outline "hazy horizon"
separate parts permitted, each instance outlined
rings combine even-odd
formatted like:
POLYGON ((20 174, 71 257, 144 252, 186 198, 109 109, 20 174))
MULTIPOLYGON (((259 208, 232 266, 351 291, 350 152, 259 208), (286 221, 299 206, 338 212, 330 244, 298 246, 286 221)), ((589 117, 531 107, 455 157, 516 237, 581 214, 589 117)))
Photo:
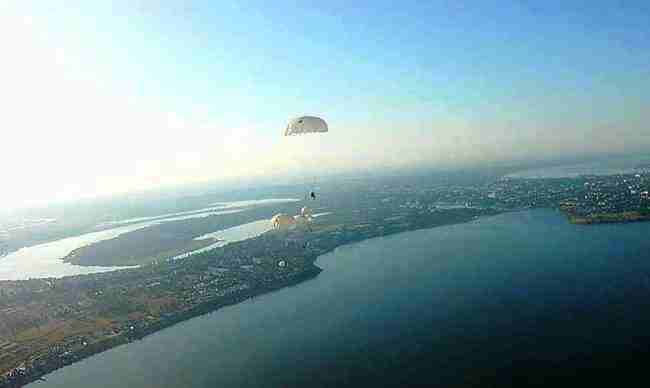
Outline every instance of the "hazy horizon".
POLYGON ((622 5, 592 4, 585 6, 553 1, 534 6, 477 2, 463 6, 445 0, 426 4, 374 2, 365 6, 336 1, 321 5, 258 2, 213 4, 201 1, 177 7, 145 1, 104 4, 79 3, 65 8, 24 1, 0 6, 0 40, 7 58, 0 66, 1 145, 0 164, 4 168, 0 200, 5 209, 37 203, 110 195, 204 182, 303 175, 319 171, 348 171, 425 166, 447 167, 516 161, 650 152, 650 132, 647 127, 650 78, 650 6, 640 1, 622 5), (329 121, 330 134, 287 139, 280 135, 288 119, 303 114, 319 115, 329 121))

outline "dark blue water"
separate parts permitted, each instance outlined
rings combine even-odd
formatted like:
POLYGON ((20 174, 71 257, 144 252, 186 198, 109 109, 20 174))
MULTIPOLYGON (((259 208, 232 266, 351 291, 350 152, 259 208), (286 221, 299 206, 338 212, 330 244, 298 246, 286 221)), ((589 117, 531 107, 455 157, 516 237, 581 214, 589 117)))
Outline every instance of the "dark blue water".
POLYGON ((389 386, 428 385, 449 386, 546 385, 574 377, 609 378, 619 381, 628 376, 650 345, 650 223, 618 225, 576 226, 568 224, 559 213, 544 210, 503 215, 466 224, 405 233, 342 247, 320 258, 317 264, 325 269, 316 279, 190 320, 129 345, 119 347, 53 373, 34 387, 186 387, 389 386))

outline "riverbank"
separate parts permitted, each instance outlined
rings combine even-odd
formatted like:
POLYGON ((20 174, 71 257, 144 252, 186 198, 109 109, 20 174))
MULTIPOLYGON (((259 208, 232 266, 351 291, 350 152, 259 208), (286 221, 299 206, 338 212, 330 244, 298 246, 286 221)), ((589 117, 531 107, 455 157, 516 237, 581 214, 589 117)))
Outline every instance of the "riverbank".
POLYGON ((572 224, 583 225, 595 224, 612 223, 624 223, 637 222, 650 221, 650 214, 645 214, 638 212, 624 212, 620 213, 600 213, 582 216, 569 213, 566 214, 568 219, 572 224))
POLYGON ((105 265, 106 261, 100 255, 107 255, 113 247, 109 246, 103 252, 97 249, 97 247, 103 247, 106 245, 98 244, 93 244, 75 249, 63 258, 63 262, 81 266, 89 266, 98 265, 92 263, 97 262, 108 267, 113 266, 120 266, 115 264, 116 262, 129 263, 128 265, 144 265, 149 264, 155 261, 177 256, 207 247, 221 241, 214 238, 208 238, 199 240, 187 238, 186 240, 179 244, 181 247, 170 246, 168 250, 144 253, 144 257, 134 254, 128 256, 124 255, 120 258, 109 265, 105 265))
POLYGON ((124 233, 113 238, 95 242, 79 247, 68 253, 63 258, 64 262, 82 266, 99 266, 110 267, 144 265, 207 247, 217 242, 214 238, 196 239, 196 237, 231 228, 262 219, 269 219, 277 212, 286 212, 295 211, 295 204, 279 204, 273 207, 265 206, 230 210, 223 210, 220 214, 204 217, 198 217, 164 222, 124 233))

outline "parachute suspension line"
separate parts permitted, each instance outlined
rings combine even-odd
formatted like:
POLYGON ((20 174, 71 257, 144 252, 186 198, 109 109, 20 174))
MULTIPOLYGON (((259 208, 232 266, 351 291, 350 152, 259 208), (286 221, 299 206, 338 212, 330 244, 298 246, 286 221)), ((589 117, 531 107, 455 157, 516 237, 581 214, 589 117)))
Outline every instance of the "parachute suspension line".
MULTIPOLYGON (((326 133, 329 129, 327 124, 322 118, 311 116, 302 116, 290 120, 284 132, 284 136, 290 136, 307 134, 326 133)), ((310 191, 307 195, 307 201, 312 200, 316 200, 316 177, 314 174, 310 191)), ((310 185, 309 179, 307 178, 306 186, 310 185)))
POLYGON ((316 191, 317 187, 316 182, 316 178, 315 171, 312 176, 311 189, 310 193, 311 199, 312 200, 316 200, 316 191))

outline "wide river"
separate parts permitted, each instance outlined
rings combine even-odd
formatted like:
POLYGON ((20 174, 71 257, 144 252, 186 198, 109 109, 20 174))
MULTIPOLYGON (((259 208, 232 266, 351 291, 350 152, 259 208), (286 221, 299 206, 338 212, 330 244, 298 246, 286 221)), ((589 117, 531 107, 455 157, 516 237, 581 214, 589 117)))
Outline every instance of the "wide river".
POLYGON ((505 375, 528 368, 570 368, 590 355, 631 350, 634 343, 648 344, 650 317, 650 223, 586 226, 569 225, 561 214, 547 209, 494 216, 468 223, 404 233, 343 246, 319 258, 317 264, 325 270, 317 278, 179 324, 138 341, 95 356, 47 375, 47 381, 32 384, 33 388, 140 387, 213 387, 362 386, 411 385, 424 382, 445 386, 478 381, 485 374, 505 375))
MULTIPOLYGON (((101 241, 115 238, 123 234, 163 223, 205 217, 210 217, 241 212, 253 207, 278 203, 297 202, 297 199, 262 199, 256 200, 214 203, 209 207, 188 211, 164 214, 152 217, 140 217, 100 224, 107 229, 22 248, 5 256, 0 257, 0 280, 20 280, 34 278, 60 277, 95 273, 111 271, 130 267, 114 267, 82 266, 64 262, 63 258, 75 249, 101 241)), ((254 236, 269 229, 264 227, 271 223, 260 220, 226 230, 216 231, 208 236, 225 240, 211 247, 254 236)))

